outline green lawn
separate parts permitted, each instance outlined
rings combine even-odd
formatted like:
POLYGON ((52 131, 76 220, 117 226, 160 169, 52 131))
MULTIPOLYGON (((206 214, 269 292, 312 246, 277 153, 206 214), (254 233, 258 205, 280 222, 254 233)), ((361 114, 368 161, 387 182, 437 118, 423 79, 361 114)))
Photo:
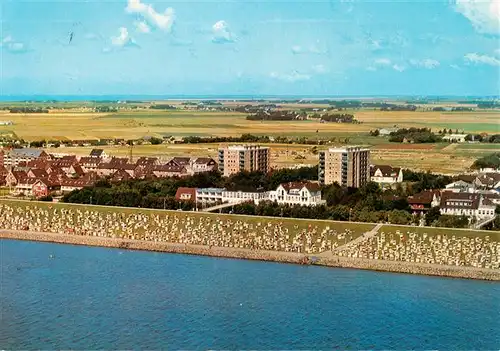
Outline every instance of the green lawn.
POLYGON ((399 231, 402 233, 410 232, 420 234, 428 234, 429 236, 446 235, 449 237, 453 236, 460 237, 483 237, 488 236, 494 241, 500 241, 500 231, 473 230, 469 229, 442 228, 432 227, 417 227, 397 226, 385 225, 379 229, 379 233, 383 232, 387 234, 395 233, 399 231))
MULTIPOLYGON (((127 215, 139 213, 155 215, 174 215, 180 218, 189 216, 196 219, 201 217, 213 219, 221 218, 234 221, 239 220, 248 223, 281 223, 290 229, 296 226, 300 229, 304 229, 310 226, 316 227, 321 230, 327 227, 335 230, 339 233, 348 230, 352 232, 353 239, 364 233, 369 231, 375 227, 376 223, 360 223, 304 219, 297 219, 253 216, 221 214, 213 213, 189 212, 149 209, 130 208, 103 206, 59 203, 55 203, 0 199, 0 204, 6 204, 13 207, 25 206, 44 208, 42 209, 55 208, 64 208, 84 211, 89 210, 104 213, 112 213, 114 212, 127 215)), ((483 231, 463 229, 424 227, 383 225, 379 230, 379 233, 384 232, 388 234, 399 231, 403 233, 410 232, 421 234, 435 235, 462 236, 474 237, 479 236, 483 237, 487 235, 494 240, 500 241, 500 231, 483 231)))
MULTIPOLYGON (((257 227, 280 224, 289 229, 290 233, 296 233, 304 229, 316 228, 319 233, 328 228, 339 234, 349 229, 350 234, 348 235, 347 240, 355 238, 372 229, 375 225, 368 223, 358 223, 327 221, 323 220, 296 219, 235 215, 210 213, 161 210, 117 207, 103 206, 40 202, 31 201, 9 200, 0 199, 0 204, 5 204, 11 207, 34 207, 46 210, 57 208, 71 209, 75 211, 90 211, 103 214, 103 215, 115 213, 124 215, 143 214, 149 216, 158 215, 163 216, 167 215, 172 216, 178 219, 188 219, 197 221, 201 218, 207 219, 211 225, 215 224, 217 219, 234 221, 239 221, 257 227)), ((333 235, 331 240, 337 240, 337 236, 333 235)), ((52 217, 46 220, 52 221, 52 217)))
POLYGON ((475 150, 494 151, 500 151, 500 144, 490 143, 473 143, 471 144, 467 143, 463 143, 465 144, 460 144, 457 146, 457 150, 475 150))
POLYGON ((423 125, 431 128, 435 131, 444 127, 450 129, 454 131, 458 129, 459 132, 470 133, 478 132, 499 133, 500 131, 500 125, 498 122, 494 123, 486 123, 482 122, 478 123, 469 122, 471 123, 461 122, 463 123, 457 122, 439 121, 441 122, 430 122, 420 123, 423 125))
POLYGON ((9 188, 7 187, 0 187, 0 196, 5 196, 9 195, 10 191, 9 193, 9 188))

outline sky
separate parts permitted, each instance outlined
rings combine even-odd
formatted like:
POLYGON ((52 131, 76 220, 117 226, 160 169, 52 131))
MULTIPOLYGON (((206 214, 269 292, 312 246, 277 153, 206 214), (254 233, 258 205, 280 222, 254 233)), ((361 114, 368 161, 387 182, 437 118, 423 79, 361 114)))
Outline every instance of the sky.
POLYGON ((330 96, 437 95, 500 95, 500 0, 391 1, 336 0, 328 1, 306 0, 225 0, 167 1, 145 0, 0 0, 0 95, 108 95, 112 94, 163 95, 287 95, 330 96))

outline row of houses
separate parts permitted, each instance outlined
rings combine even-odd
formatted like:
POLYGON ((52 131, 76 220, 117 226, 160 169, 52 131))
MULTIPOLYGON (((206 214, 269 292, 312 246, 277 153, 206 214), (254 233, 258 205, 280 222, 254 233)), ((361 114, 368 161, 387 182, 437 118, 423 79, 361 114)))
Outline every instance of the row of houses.
POLYGON ((497 205, 500 205, 500 173, 484 173, 476 175, 465 175, 459 176, 460 179, 447 185, 441 190, 430 190, 408 197, 408 201, 411 208, 414 213, 424 213, 433 207, 439 206, 441 214, 448 215, 463 215, 480 220, 492 218, 496 215, 495 212, 497 205))
POLYGON ((277 190, 267 191, 256 191, 252 192, 244 191, 234 191, 223 188, 187 188, 183 187, 178 189, 176 195, 176 199, 180 201, 190 201, 195 202, 203 206, 214 204, 220 204, 224 203, 233 204, 245 202, 252 202, 256 204, 263 201, 270 201, 282 204, 309 206, 325 204, 325 200, 322 200, 320 187, 318 183, 308 182, 291 182, 278 185, 277 190))
MULTIPOLYGON (((227 176, 237 173, 242 170, 250 171, 257 170, 265 172, 270 171, 269 160, 269 148, 255 146, 232 146, 219 150, 219 163, 208 157, 175 157, 166 163, 162 163, 157 157, 141 157, 133 163, 127 158, 111 157, 102 149, 93 149, 87 157, 78 157, 74 155, 51 155, 40 149, 29 148, 6 150, 0 150, 0 165, 9 168, 35 161, 41 164, 50 162, 57 162, 63 167, 80 166, 84 172, 95 172, 101 177, 109 177, 118 172, 117 177, 124 178, 163 177, 190 175, 202 172, 206 172, 218 169, 227 176)), ((369 172, 370 180, 382 184, 391 184, 403 182, 403 174, 401 168, 384 165, 371 166, 369 172)), ((365 150, 366 160, 370 152, 365 150)))
POLYGON ((59 194, 91 186, 99 179, 105 177, 113 181, 122 181, 136 178, 141 179, 147 178, 180 177, 213 170, 217 168, 217 163, 213 159, 205 157, 175 157, 166 163, 162 163, 157 157, 142 157, 131 163, 128 158, 110 157, 102 150, 96 149, 91 151, 89 156, 79 157, 72 155, 54 155, 38 149, 13 149, 6 152, 0 149, 0 185, 5 185, 9 187, 13 195, 33 196, 38 198, 52 194, 59 194))
POLYGON ((38 198, 50 195, 58 195, 94 185, 98 178, 94 172, 90 172, 78 178, 74 178, 68 177, 65 173, 55 172, 48 173, 38 169, 31 169, 27 171, 20 169, 12 169, 5 177, 7 185, 11 188, 11 194, 38 198))
POLYGON ((435 190, 431 191, 425 191, 408 198, 408 201, 413 213, 425 213, 433 207, 439 206, 441 215, 455 215, 460 216, 464 215, 470 218, 475 218, 480 220, 494 217, 496 206, 500 204, 500 195, 497 193, 482 193, 456 192, 444 190, 435 190))
POLYGON ((187 175, 203 172, 211 171, 217 169, 217 164, 214 159, 207 157, 174 157, 166 163, 162 163, 160 159, 156 157, 141 157, 132 163, 128 158, 112 157, 108 156, 102 149, 93 149, 87 157, 78 157, 75 155, 51 155, 40 149, 26 148, 20 149, 0 150, 0 166, 8 168, 22 166, 34 161, 41 166, 45 166, 48 164, 65 168, 77 165, 81 167, 85 173, 91 171, 97 172, 99 176, 109 176, 118 170, 125 170, 130 176, 134 177, 136 169, 142 177, 144 171, 154 172, 156 176, 187 175))

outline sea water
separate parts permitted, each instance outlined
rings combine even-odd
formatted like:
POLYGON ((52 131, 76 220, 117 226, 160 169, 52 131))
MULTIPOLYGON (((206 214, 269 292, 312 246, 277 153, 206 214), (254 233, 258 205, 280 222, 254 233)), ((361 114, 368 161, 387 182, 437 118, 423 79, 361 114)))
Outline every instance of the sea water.
POLYGON ((1 240, 1 294, 0 349, 352 349, 490 349, 500 349, 500 284, 492 282, 305 266, 181 255, 7 240, 1 240))

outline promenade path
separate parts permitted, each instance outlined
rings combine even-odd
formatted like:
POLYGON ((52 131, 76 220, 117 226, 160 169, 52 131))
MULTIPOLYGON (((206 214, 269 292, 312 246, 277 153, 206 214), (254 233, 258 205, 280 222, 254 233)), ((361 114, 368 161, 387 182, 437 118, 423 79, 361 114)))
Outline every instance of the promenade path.
POLYGON ((225 208, 230 207, 241 204, 247 201, 248 200, 243 200, 241 201, 240 201, 232 203, 226 203, 214 206, 200 210, 200 212, 212 212, 225 208))
POLYGON ((332 251, 326 251, 318 255, 321 256, 330 256, 335 255, 339 252, 347 248, 351 245, 354 244, 354 245, 368 239, 377 235, 379 230, 383 225, 381 222, 380 224, 378 224, 368 232, 367 232, 353 240, 348 242, 345 244, 338 247, 332 251))
POLYGON ((474 229, 480 229, 484 226, 492 222, 496 219, 497 215, 494 216, 489 218, 488 218, 476 223, 471 227, 474 229))

